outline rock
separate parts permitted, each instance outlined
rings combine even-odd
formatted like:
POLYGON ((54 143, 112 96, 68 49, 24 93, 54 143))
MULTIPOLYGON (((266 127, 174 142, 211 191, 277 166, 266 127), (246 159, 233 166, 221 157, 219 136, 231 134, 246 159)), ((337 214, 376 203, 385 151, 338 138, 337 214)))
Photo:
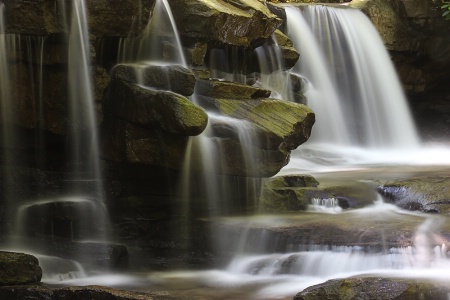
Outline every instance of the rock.
POLYGON ((267 133, 266 141, 260 141, 263 148, 272 149, 275 147, 281 150, 288 151, 295 149, 309 138, 312 127, 315 120, 314 113, 307 107, 301 104, 279 100, 271 99, 253 99, 247 100, 223 99, 203 98, 200 103, 211 109, 218 110, 221 114, 235 118, 249 121, 267 133))
POLYGON ((295 296, 294 300, 319 300, 360 299, 373 300, 386 299, 393 300, 416 299, 431 299, 442 300, 447 299, 450 288, 444 284, 418 279, 386 278, 375 277, 353 277, 351 278, 330 280, 324 283, 309 287, 295 296))
POLYGON ((310 199, 316 196, 320 192, 316 189, 309 189, 305 188, 299 189, 287 189, 289 188, 272 189, 264 188, 261 193, 259 201, 260 203, 260 208, 261 212, 268 213, 274 213, 289 212, 303 210, 307 210, 309 204, 311 204, 310 199))
POLYGON ((450 177, 446 176, 441 176, 425 177, 420 176, 407 179, 387 182, 378 187, 378 192, 382 195, 386 202, 394 203, 395 205, 408 210, 419 211, 431 213, 437 213, 448 214, 450 211, 450 177))
MULTIPOLYGON (((246 240, 251 241, 243 251, 262 253, 282 253, 300 251, 311 245, 324 247, 326 249, 339 246, 358 247, 359 251, 374 253, 382 252, 391 248, 414 247, 417 240, 416 229, 426 220, 426 216, 402 215, 400 219, 396 212, 376 213, 368 210, 365 212, 355 212, 349 211, 345 213, 331 214, 315 213, 298 211, 294 213, 278 215, 261 215, 256 219, 245 219, 240 223, 238 218, 229 223, 223 221, 216 225, 223 231, 222 236, 227 236, 226 245, 220 245, 226 250, 235 251, 241 240, 243 231, 247 231, 246 240)), ((430 248, 449 243, 448 239, 449 225, 445 223, 442 228, 425 233, 430 237, 428 241, 430 248)), ((282 203, 274 208, 291 204, 282 203)), ((292 202, 294 206, 301 202, 292 202)))
POLYGON ((133 83, 138 83, 160 90, 166 90, 186 96, 189 96, 193 94, 196 81, 194 74, 189 70, 181 66, 175 65, 162 65, 140 64, 134 64, 130 65, 124 64, 117 64, 112 71, 112 78, 119 79, 133 83))
POLYGON ((209 97, 218 98, 225 98, 230 99, 237 98, 242 99, 265 98, 270 97, 271 91, 251 86, 227 81, 211 80, 204 80, 198 79, 196 85, 196 94, 209 97))
MULTIPOLYGON (((216 153, 213 161, 216 173, 227 175, 257 177, 269 177, 275 175, 283 167, 288 163, 289 157, 289 152, 278 150, 262 149, 254 145, 241 144, 239 141, 226 138, 222 139, 212 138, 211 141, 214 148, 211 147, 207 150, 216 153), (247 157, 251 153, 251 163, 250 165, 247 157)), ((192 170, 197 171, 204 171, 202 156, 205 153, 195 147, 202 147, 199 145, 195 145, 192 151, 191 162, 192 170)), ((209 165, 204 168, 208 169, 209 165)))
POLYGON ((170 134, 185 136, 192 136, 200 134, 206 127, 208 119, 206 112, 201 108, 195 105, 186 98, 176 93, 153 90, 145 88, 136 84, 133 84, 116 79, 111 82, 105 100, 105 112, 116 116, 131 123, 150 129, 161 129, 170 134))
MULTIPOLYGON (((146 25, 152 8, 155 2, 154 0, 147 0, 138 2, 130 0, 113 2, 106 0, 100 0, 96 1, 86 1, 86 9, 89 29, 91 34, 97 37, 103 37, 114 36, 127 37, 132 33, 139 33, 146 25)), ((70 22, 70 16, 72 8, 68 4, 71 1, 58 2, 57 6, 54 1, 47 0, 37 1, 25 1, 5 0, 6 10, 6 29, 7 33, 14 33, 24 35, 46 35, 56 33, 63 33, 66 20, 70 22), (65 2, 65 7, 60 7, 60 4, 65 2)))
POLYGON ((40 282, 42 275, 42 271, 37 258, 31 255, 20 253, 8 252, 0 251, 0 286, 9 285, 15 285, 35 283, 40 282))
POLYGON ((88 14, 89 30, 91 34, 97 37, 106 37, 110 36, 129 37, 132 33, 136 34, 143 30, 147 24, 152 9, 155 3, 155 0, 149 0, 137 1, 131 0, 119 1, 97 0, 95 1, 86 1, 86 6, 88 14))
POLYGON ((72 300, 85 299, 108 300, 141 300, 176 299, 166 293, 136 292, 120 290, 101 286, 81 286, 58 288, 53 289, 45 286, 35 285, 28 285, 26 286, 10 286, 0 287, 0 298, 5 299, 26 299, 49 300, 72 300))
POLYGON ((382 39, 388 50, 403 51, 418 51, 418 39, 414 36, 414 32, 410 31, 404 22, 400 18, 391 1, 383 0, 353 0, 350 5, 351 7, 359 9, 369 16, 370 19, 377 29, 382 39))
POLYGON ((55 5, 54 1, 23 1, 5 0, 6 13, 5 17, 6 21, 5 27, 7 33, 14 33, 24 35, 47 35, 53 33, 61 32, 63 30, 63 26, 58 16, 58 13, 54 6, 55 5))
POLYGON ((169 0, 179 33, 183 36, 195 40, 208 42, 210 44, 224 44, 247 47, 253 45, 257 45, 268 38, 278 27, 282 22, 274 15, 260 2, 256 0, 246 0, 230 1, 224 0, 214 1, 208 0, 204 1, 196 0, 169 0))
POLYGON ((265 188, 274 188, 297 187, 316 187, 320 184, 313 176, 309 175, 287 175, 281 176, 274 177, 266 181, 264 185, 265 188))
POLYGON ((160 130, 150 130, 119 119, 109 117, 105 119, 103 127, 103 133, 101 142, 103 151, 102 155, 104 159, 120 162, 126 162, 135 164, 154 165, 177 169, 181 168, 184 160, 187 137, 165 133, 160 130))
POLYGON ((300 55, 296 49, 295 49, 292 41, 283 33, 279 30, 274 31, 274 38, 276 39, 277 43, 281 50, 285 69, 290 69, 298 62, 300 55))

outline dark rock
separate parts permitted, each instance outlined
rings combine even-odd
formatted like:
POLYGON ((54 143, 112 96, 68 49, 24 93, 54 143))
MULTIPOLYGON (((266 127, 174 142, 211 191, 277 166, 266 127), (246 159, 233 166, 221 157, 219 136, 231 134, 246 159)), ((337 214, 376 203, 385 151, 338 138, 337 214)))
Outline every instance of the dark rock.
POLYGON ((31 255, 20 253, 8 252, 0 251, 0 286, 5 285, 16 285, 25 284, 36 283, 40 281, 42 276, 42 270, 40 266, 37 258, 31 255))
POLYGON ((184 159, 186 146, 188 141, 187 137, 169 134, 160 130, 150 130, 119 119, 109 117, 105 119, 101 143, 103 151, 102 156, 106 159, 118 162, 126 162, 135 164, 154 165, 177 169, 181 169, 184 159))

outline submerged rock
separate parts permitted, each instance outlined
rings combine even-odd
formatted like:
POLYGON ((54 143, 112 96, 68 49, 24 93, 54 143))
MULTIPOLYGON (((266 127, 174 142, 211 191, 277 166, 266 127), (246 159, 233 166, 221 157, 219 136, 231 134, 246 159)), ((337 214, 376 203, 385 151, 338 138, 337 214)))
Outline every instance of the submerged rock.
MULTIPOLYGON (((8 252, 0 251, 0 286, 9 285, 17 285, 35 283, 40 282, 42 275, 42 270, 40 266, 37 258, 31 255, 22 253, 8 252)), ((6 298, 0 297, 3 299, 13 299, 11 298, 6 298)))
POLYGON ((355 277, 344 279, 336 279, 330 280, 324 283, 309 287, 295 296, 293 300, 341 300, 354 299, 377 300, 381 299, 392 300, 419 299, 431 299, 442 300, 447 299, 450 289, 447 285, 437 282, 433 282, 425 280, 415 279, 389 278, 373 277, 355 277))

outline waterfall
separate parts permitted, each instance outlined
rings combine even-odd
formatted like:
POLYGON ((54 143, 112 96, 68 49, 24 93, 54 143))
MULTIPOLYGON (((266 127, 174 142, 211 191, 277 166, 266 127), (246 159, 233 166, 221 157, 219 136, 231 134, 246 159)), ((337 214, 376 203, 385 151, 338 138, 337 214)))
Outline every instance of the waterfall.
POLYGON ((378 34, 371 22, 361 11, 353 9, 339 9, 319 5, 308 6, 298 9, 291 7, 286 8, 289 35, 302 55, 300 61, 294 68, 294 72, 300 72, 310 83, 310 88, 307 92, 308 104, 316 113, 318 121, 313 133, 311 143, 334 143, 342 145, 354 145, 368 148, 417 147, 419 143, 413 122, 399 81, 392 63, 378 34))
POLYGON ((288 35, 301 54, 301 58, 291 71, 305 78, 309 82, 305 95, 309 105, 316 114, 316 123, 313 128, 310 140, 293 153, 294 160, 306 158, 301 163, 306 166, 311 160, 320 157, 330 163, 343 163, 345 159, 353 160, 352 154, 356 156, 382 150, 420 149, 420 143, 400 82, 385 47, 372 23, 363 13, 356 9, 336 8, 320 5, 298 7, 286 6, 288 35))
MULTIPOLYGON (((83 185, 89 184, 93 187, 86 197, 91 198, 96 205, 98 214, 96 221, 96 230, 100 235, 95 238, 105 238, 107 223, 106 209, 104 206, 104 195, 102 178, 99 155, 100 155, 98 137, 97 110, 94 96, 93 79, 91 67, 91 52, 89 40, 89 34, 85 3, 83 0, 77 0, 72 2, 72 12, 70 24, 68 26, 68 69, 69 131, 70 147, 69 151, 72 161, 72 178, 69 178, 69 184, 75 195, 82 196, 83 185)), ((86 232, 88 238, 92 232, 86 232)), ((65 10, 63 5, 61 9, 65 10)))

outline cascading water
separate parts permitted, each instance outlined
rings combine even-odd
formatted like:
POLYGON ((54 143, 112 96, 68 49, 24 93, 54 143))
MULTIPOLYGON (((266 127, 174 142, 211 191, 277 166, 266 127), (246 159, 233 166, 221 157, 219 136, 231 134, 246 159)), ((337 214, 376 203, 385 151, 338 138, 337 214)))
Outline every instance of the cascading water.
POLYGON ((310 88, 307 92, 308 104, 318 116, 311 142, 318 143, 328 143, 349 146, 355 145, 370 148, 403 148, 418 147, 419 143, 413 122, 409 112, 403 92, 392 63, 378 34, 367 17, 358 10, 350 9, 335 9, 325 6, 307 6, 300 9, 287 7, 288 34, 303 55, 303 57, 293 71, 300 73, 310 82, 310 88))
POLYGON ((316 5, 318 6, 286 7, 288 35, 302 55, 298 63, 291 71, 307 79, 309 83, 305 94, 309 105, 317 115, 317 121, 313 128, 311 139, 298 150, 293 152, 291 163, 284 171, 288 172, 292 168, 314 169, 323 164, 327 166, 364 163, 372 161, 385 162, 407 161, 403 150, 408 149, 409 153, 420 150, 421 146, 403 92, 392 63, 378 34, 368 18, 356 9, 336 9, 331 7, 316 5))

